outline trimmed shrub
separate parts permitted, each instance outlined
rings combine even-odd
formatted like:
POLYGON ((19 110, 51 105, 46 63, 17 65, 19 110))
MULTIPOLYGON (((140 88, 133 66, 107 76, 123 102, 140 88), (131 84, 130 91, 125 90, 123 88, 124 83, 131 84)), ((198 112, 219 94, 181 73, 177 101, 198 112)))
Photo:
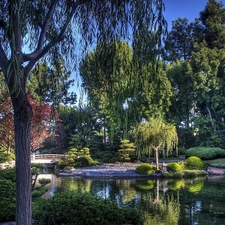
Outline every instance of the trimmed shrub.
POLYGON ((182 169, 181 165, 175 162, 170 162, 172 163, 168 163, 167 167, 167 171, 170 172, 177 172, 182 170, 182 169))
POLYGON ((187 157, 194 156, 198 157, 204 160, 214 159, 217 158, 221 157, 225 157, 225 150, 220 148, 210 147, 212 148, 206 147, 194 147, 192 148, 191 148, 186 151, 186 155, 187 157))
POLYGON ((121 140, 120 143, 118 151, 118 160, 121 162, 129 162, 131 159, 131 153, 133 153, 134 152, 136 147, 135 147, 134 143, 132 143, 128 140, 121 140))
POLYGON ((185 168, 189 170, 199 170, 204 169, 204 164, 202 160, 198 157, 194 156, 192 156, 188 158, 187 159, 185 162, 185 168))
POLYGON ((97 162, 93 160, 90 156, 82 156, 80 157, 75 159, 74 162, 75 160, 74 166, 76 167, 80 167, 93 166, 98 164, 97 162))
POLYGON ((155 167, 153 165, 146 163, 144 163, 136 167, 135 172, 139 174, 151 174, 155 172, 155 167))
POLYGON ((33 205, 33 217, 35 225, 69 224, 72 225, 83 224, 102 225, 129 224, 138 225, 143 224, 143 222, 140 217, 140 216, 136 210, 129 207, 120 207, 114 202, 109 200, 91 196, 90 194, 77 192, 64 192, 55 194, 52 198, 47 200, 45 199, 41 199, 33 205))

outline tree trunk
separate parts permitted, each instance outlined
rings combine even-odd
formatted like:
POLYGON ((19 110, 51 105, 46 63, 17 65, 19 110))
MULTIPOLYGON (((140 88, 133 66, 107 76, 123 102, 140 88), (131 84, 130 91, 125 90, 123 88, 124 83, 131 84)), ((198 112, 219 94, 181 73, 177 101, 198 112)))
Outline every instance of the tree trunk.
POLYGON ((26 93, 24 93, 22 89, 17 93, 11 94, 12 104, 13 102, 14 116, 15 142, 16 148, 15 147, 16 163, 16 225, 32 225, 31 195, 31 169, 30 146, 30 132, 32 116, 32 109, 27 98, 26 93))
POLYGON ((159 161, 158 148, 155 149, 156 159, 156 169, 158 172, 159 168, 159 161))

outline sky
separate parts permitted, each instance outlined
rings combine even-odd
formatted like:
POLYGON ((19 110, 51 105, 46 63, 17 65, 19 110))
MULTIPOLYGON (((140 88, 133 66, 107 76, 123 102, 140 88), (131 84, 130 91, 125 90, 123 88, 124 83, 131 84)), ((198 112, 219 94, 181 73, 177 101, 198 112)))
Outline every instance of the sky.
MULTIPOLYGON (((186 17, 187 18, 189 22, 193 22, 195 18, 198 18, 199 16, 200 11, 203 11, 205 7, 208 0, 163 0, 165 5, 165 10, 164 15, 168 23, 168 30, 170 30, 171 29, 172 21, 177 19, 179 17, 184 18, 186 17)), ((223 5, 225 6, 225 0, 222 0, 223 5)), ((220 1, 218 0, 217 0, 218 2, 220 1)))

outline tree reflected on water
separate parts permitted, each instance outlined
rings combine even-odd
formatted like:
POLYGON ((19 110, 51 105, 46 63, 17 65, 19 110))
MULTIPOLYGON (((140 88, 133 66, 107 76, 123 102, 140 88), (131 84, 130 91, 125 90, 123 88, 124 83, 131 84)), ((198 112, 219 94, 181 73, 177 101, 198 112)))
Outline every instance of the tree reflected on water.
POLYGON ((99 180, 90 180, 70 178, 58 178, 58 184, 57 191, 75 190, 77 191, 88 192, 99 197, 116 201, 118 205, 129 205, 129 206, 137 209, 144 218, 144 225, 149 225, 164 224, 171 225, 208 224, 224 224, 225 214, 225 210, 224 206, 225 202, 225 178, 216 179, 201 177, 203 178, 170 180, 163 179, 141 180, 136 180, 132 179, 128 180, 123 179, 99 180))

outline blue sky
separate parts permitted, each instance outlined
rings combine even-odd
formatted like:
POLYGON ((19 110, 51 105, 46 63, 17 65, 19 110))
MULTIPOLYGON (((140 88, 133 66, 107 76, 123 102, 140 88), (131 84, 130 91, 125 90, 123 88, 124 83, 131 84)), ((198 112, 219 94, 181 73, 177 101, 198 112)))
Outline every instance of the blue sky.
MULTIPOLYGON (((164 15, 168 23, 168 29, 170 30, 172 23, 172 21, 177 19, 179 17, 184 18, 186 17, 187 18, 189 22, 193 22, 195 18, 198 18, 199 16, 200 11, 203 11, 205 7, 208 0, 164 0, 165 5, 166 9, 165 10, 164 15)), ((225 0, 222 0, 223 5, 225 6, 225 0)), ((218 2, 220 1, 218 0, 217 0, 218 2)))

